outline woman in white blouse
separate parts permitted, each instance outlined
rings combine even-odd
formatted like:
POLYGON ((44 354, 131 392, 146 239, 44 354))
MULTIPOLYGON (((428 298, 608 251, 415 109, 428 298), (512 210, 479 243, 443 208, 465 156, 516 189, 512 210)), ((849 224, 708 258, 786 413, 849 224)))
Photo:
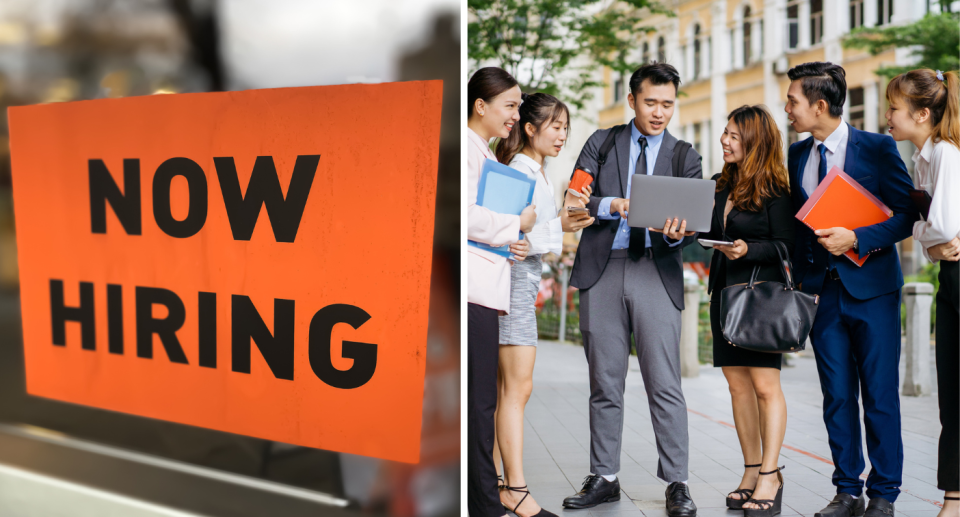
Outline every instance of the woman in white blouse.
MULTIPOLYGON (((510 312, 499 317, 499 333, 498 407, 496 415, 497 440, 494 447, 494 462, 499 468, 498 453, 501 457, 506 479, 499 496, 504 507, 522 517, 536 516, 545 517, 556 515, 539 507, 527 489, 522 467, 523 411, 532 389, 532 376, 537 344, 537 326, 535 306, 542 270, 541 255, 551 252, 559 255, 562 251, 563 232, 577 231, 595 221, 586 214, 572 218, 566 212, 559 218, 552 185, 543 171, 544 159, 558 155, 567 137, 569 113, 566 106, 553 96, 539 93, 524 96, 519 111, 519 122, 507 137, 498 143, 496 154, 497 160, 537 180, 532 204, 536 206, 536 222, 533 229, 524 235, 530 250, 524 261, 511 264, 510 312)), ((584 207, 592 191, 589 187, 584 187, 581 198, 568 193, 565 206, 584 207)))
POLYGON ((934 263, 940 262, 939 285, 936 314, 936 360, 942 429, 939 446, 938 487, 946 492, 940 517, 960 515, 960 386, 958 371, 960 361, 960 278, 958 272, 960 257, 960 80, 957 73, 918 69, 897 76, 889 83, 886 94, 890 107, 886 113, 890 134, 896 141, 909 140, 918 148, 913 157, 919 187, 931 196, 929 213, 914 224, 913 237, 921 245, 924 255, 934 263))

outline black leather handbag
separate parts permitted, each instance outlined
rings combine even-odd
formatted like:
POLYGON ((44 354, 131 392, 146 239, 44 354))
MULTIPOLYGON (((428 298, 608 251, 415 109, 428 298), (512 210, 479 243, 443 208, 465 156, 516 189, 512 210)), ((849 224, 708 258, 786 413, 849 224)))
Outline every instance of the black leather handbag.
POLYGON ((815 318, 819 303, 819 296, 801 292, 795 289, 792 277, 792 265, 785 245, 780 242, 775 242, 785 283, 766 281, 756 281, 760 266, 754 266, 749 283, 729 286, 721 291, 720 319, 723 338, 734 346, 758 352, 777 353, 787 353, 803 350, 815 318))

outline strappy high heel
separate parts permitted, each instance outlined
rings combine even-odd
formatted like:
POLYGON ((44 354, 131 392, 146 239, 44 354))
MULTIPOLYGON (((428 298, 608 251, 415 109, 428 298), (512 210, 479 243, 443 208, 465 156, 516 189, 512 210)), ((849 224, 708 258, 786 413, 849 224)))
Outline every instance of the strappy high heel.
MULTIPOLYGON (((728 495, 726 501, 727 508, 737 510, 742 509, 743 504, 752 496, 754 489, 743 488, 739 488, 729 493, 732 494, 739 494, 741 498, 733 498, 728 495)), ((761 467, 761 464, 751 465, 746 465, 745 463, 744 468, 757 468, 761 467)))
MULTIPOLYGON (((516 511, 522 503, 530 494, 527 486, 517 487, 511 487, 505 485, 501 488, 511 491, 523 493, 525 494, 518 504, 512 509, 511 509, 500 501, 504 508, 516 515, 518 515, 516 511)), ((541 510, 536 514, 530 517, 558 517, 557 515, 544 509, 541 506, 541 510)))
POLYGON ((503 490, 506 486, 505 481, 503 475, 499 475, 497 476, 498 486, 498 490, 503 490))
POLYGON ((767 500, 765 499, 759 500, 751 498, 746 502, 752 502, 761 508, 743 508, 744 513, 744 517, 773 517, 781 514, 781 510, 784 481, 780 471, 786 467, 782 466, 775 470, 768 472, 760 472, 759 475, 766 475, 777 474, 780 484, 774 500, 767 500))

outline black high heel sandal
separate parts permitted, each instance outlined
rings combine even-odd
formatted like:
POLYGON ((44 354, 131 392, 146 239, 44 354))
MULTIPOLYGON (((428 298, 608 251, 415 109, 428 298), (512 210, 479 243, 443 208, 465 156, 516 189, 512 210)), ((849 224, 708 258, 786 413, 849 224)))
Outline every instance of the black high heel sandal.
MULTIPOLYGON (((741 498, 732 498, 728 495, 726 498, 726 504, 728 509, 738 510, 742 508, 743 505, 752 495, 755 489, 739 488, 729 493, 731 494, 739 494, 741 498)), ((752 465, 746 465, 745 463, 744 468, 758 468, 762 466, 760 464, 752 465)))
POLYGON ((775 470, 768 472, 760 472, 759 475, 768 475, 776 473, 780 483, 777 493, 774 500, 759 500, 751 498, 746 502, 752 502, 761 508, 743 508, 744 513, 744 517, 773 517, 781 514, 781 510, 784 481, 780 471, 786 467, 782 466, 775 470))
POLYGON ((960 497, 952 497, 944 496, 944 500, 956 500, 960 501, 960 497))
POLYGON ((506 486, 505 481, 503 475, 499 475, 497 476, 498 486, 498 490, 503 490, 506 486))
MULTIPOLYGON (((504 485, 502 488, 508 490, 525 494, 520 501, 512 510, 501 501, 502 506, 507 510, 518 516, 516 511, 522 503, 530 494, 527 486, 519 487, 512 487, 504 485)), ((541 506, 541 510, 536 514, 530 517, 558 517, 557 515, 544 509, 541 506)))

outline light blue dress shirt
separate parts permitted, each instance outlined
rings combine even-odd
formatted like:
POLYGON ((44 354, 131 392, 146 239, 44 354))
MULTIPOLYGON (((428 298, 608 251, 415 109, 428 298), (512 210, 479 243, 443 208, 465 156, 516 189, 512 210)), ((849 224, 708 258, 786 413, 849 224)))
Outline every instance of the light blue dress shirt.
MULTIPOLYGON (((632 119, 629 124, 631 133, 628 177, 628 181, 624 198, 629 199, 633 176, 636 170, 636 163, 640 155, 641 149, 639 142, 640 135, 645 137, 647 142, 646 157, 646 175, 652 175, 663 139, 664 132, 654 136, 645 136, 637 128, 635 123, 632 119)), ((610 206, 615 197, 606 197, 601 199, 598 208, 598 218, 605 220, 619 219, 620 221, 617 233, 613 242, 612 249, 625 249, 629 248, 630 232, 631 228, 626 219, 622 219, 619 213, 615 214, 610 214, 610 206)), ((650 230, 645 230, 645 247, 649 248, 651 244, 650 230)), ((664 240, 671 246, 679 245, 683 240, 672 242, 663 234, 664 240)))

